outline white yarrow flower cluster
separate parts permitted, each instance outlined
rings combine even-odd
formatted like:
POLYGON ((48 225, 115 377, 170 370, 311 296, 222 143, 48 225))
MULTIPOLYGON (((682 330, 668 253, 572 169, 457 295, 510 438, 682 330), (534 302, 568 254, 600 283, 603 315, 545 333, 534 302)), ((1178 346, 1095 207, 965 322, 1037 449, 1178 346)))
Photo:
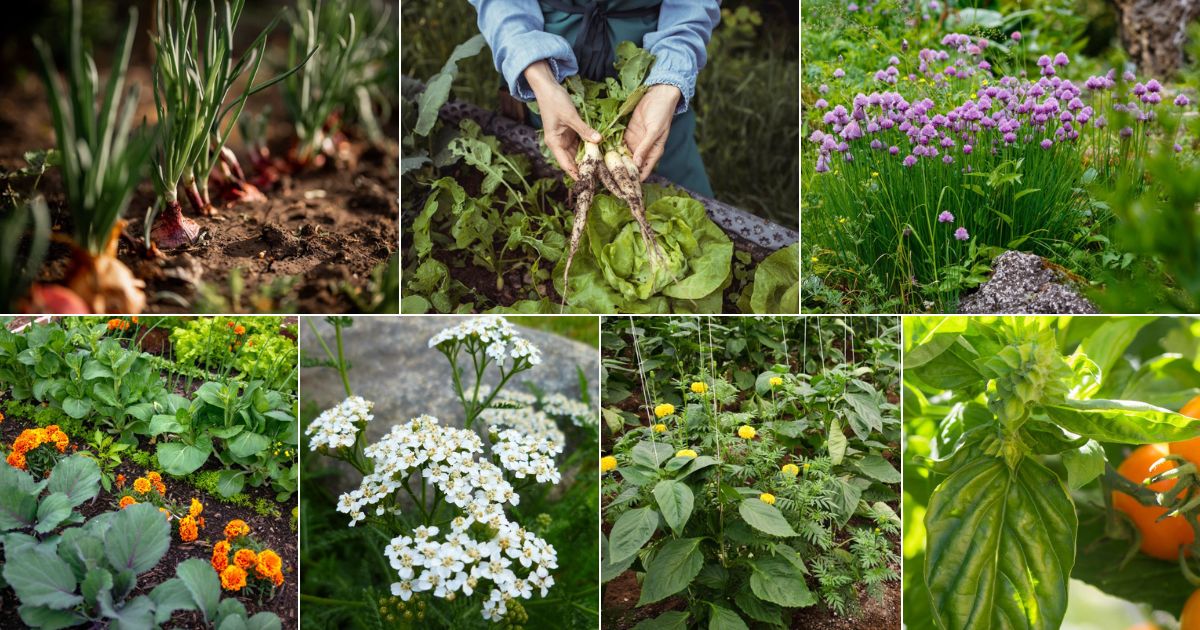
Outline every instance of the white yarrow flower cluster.
POLYGON ((554 393, 546 395, 542 402, 542 410, 549 415, 568 418, 577 426, 583 428, 595 428, 598 423, 598 411, 592 406, 579 400, 573 399, 558 393, 554 393))
MULTIPOLYGON (((480 418, 493 427, 512 428, 530 435, 546 435, 561 444, 566 439, 557 425, 556 418, 567 419, 580 428, 594 428, 598 421, 598 411, 590 405, 558 393, 547 394, 540 399, 532 394, 520 391, 502 390, 493 401, 493 405, 507 405, 507 407, 492 407, 481 412, 480 418)), ((491 387, 482 385, 479 398, 484 399, 491 394, 491 387)))
POLYGON ((514 359, 527 358, 531 365, 539 365, 541 361, 541 354, 539 349, 519 335, 517 329, 504 318, 499 316, 481 316, 467 321, 456 326, 441 330, 429 340, 429 347, 433 348, 451 341, 465 341, 476 338, 484 344, 486 355, 503 367, 508 358, 514 359))
POLYGON ((502 467, 512 472, 516 478, 521 479, 532 476, 540 483, 559 484, 561 477, 553 459, 564 450, 561 442, 555 444, 548 438, 522 433, 512 429, 507 429, 500 432, 492 450, 497 456, 502 467))
POLYGON ((323 445, 333 449, 340 447, 352 447, 355 442, 360 423, 368 422, 373 419, 372 411, 373 403, 358 396, 350 396, 334 407, 323 412, 308 425, 305 434, 311 437, 310 448, 315 451, 323 445))
POLYGON ((517 408, 490 408, 481 412, 479 418, 492 429, 498 431, 509 429, 514 430, 524 435, 535 436, 540 436, 561 452, 565 444, 565 436, 555 421, 543 412, 527 407, 522 406, 517 408))
POLYGON ((558 483, 561 478, 553 460, 563 449, 545 437, 530 436, 508 428, 498 433, 492 450, 501 466, 475 457, 484 453, 484 441, 472 431, 442 426, 436 417, 425 415, 392 427, 391 431, 362 452, 374 462, 374 472, 364 477, 359 488, 340 496, 337 511, 350 515, 352 526, 366 519, 368 511, 385 515, 384 500, 400 492, 412 473, 419 471, 422 482, 434 485, 449 503, 461 509, 444 535, 438 527, 417 527, 412 534, 394 537, 384 552, 400 580, 391 585, 392 594, 407 600, 417 592, 430 592, 433 596, 450 600, 480 591, 489 594, 481 610, 485 620, 498 621, 507 613, 509 601, 529 598, 537 591, 543 598, 555 581, 549 572, 557 568, 557 552, 549 543, 507 519, 505 505, 517 505, 521 499, 504 475, 506 470, 519 480, 531 476, 540 482, 558 483))
POLYGON ((469 516, 461 516, 450 522, 450 531, 439 541, 440 527, 418 527, 411 536, 398 536, 384 549, 391 567, 398 572, 399 581, 391 584, 391 593, 406 601, 415 593, 429 592, 436 597, 452 600, 460 593, 465 596, 487 589, 488 597, 483 606, 482 616, 489 621, 499 621, 507 612, 508 602, 515 599, 530 599, 535 591, 544 598, 555 582, 549 572, 557 568, 557 551, 543 539, 510 522, 501 514, 501 522, 490 526, 495 533, 485 540, 474 539, 469 531, 473 522, 469 516))

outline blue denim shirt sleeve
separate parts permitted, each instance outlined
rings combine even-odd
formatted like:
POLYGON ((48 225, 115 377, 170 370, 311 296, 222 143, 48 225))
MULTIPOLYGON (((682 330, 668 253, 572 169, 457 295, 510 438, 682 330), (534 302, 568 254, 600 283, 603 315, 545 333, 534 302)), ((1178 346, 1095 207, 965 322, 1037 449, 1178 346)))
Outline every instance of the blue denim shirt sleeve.
POLYGON ((682 113, 687 110, 695 92, 696 77, 707 61, 706 46, 720 19, 720 8, 718 0, 664 0, 661 5, 657 30, 646 35, 642 44, 657 58, 645 82, 647 85, 666 84, 676 86, 682 94, 676 113, 682 113))
POLYGON ((537 0, 469 0, 478 12, 478 27, 491 49, 495 66, 504 78, 510 92, 514 97, 524 101, 531 101, 536 98, 522 73, 529 65, 542 60, 547 60, 556 81, 560 82, 578 72, 578 65, 570 44, 561 37, 544 31, 544 18, 537 0))

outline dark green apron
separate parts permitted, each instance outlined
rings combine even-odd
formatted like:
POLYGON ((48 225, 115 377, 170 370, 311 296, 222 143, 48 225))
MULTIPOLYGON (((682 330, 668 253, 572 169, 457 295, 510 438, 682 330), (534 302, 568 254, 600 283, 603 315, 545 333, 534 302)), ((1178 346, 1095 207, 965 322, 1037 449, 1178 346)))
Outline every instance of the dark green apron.
MULTIPOLYGON (((579 65, 581 76, 593 80, 602 80, 608 76, 614 76, 615 49, 620 41, 632 41, 642 46, 644 37, 657 29, 660 0, 540 0, 545 22, 545 31, 558 35, 571 43, 579 65)), ((689 108, 685 113, 674 116, 664 152, 656 166, 654 172, 677 184, 701 195, 712 197, 713 193, 695 139, 695 108, 689 108)), ((541 126, 540 118, 533 116, 534 124, 541 126)))

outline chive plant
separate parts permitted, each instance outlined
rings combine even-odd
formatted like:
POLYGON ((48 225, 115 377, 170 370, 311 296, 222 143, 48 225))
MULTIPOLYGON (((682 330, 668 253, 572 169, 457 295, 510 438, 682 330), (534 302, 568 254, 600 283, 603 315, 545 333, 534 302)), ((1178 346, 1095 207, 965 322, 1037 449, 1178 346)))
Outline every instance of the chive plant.
POLYGON ((50 47, 40 37, 33 40, 42 61, 42 71, 50 102, 58 150, 61 155, 60 169, 73 232, 72 241, 81 254, 76 256, 68 284, 94 311, 139 312, 145 304, 139 283, 116 257, 116 245, 123 226, 121 219, 128 207, 153 145, 153 135, 133 126, 140 91, 137 84, 125 85, 133 38, 137 23, 136 11, 131 9, 129 22, 117 47, 107 84, 102 84, 92 56, 84 50, 81 33, 82 0, 73 0, 71 7, 68 64, 65 81, 59 77, 50 47))
POLYGON ((300 166, 320 165, 323 155, 333 153, 343 118, 353 111, 370 136, 381 136, 374 114, 375 103, 383 101, 381 60, 389 59, 390 37, 390 9, 377 10, 371 0, 298 0, 296 8, 286 13, 292 33, 288 51, 288 63, 293 66, 309 49, 317 51, 303 69, 287 78, 283 84, 284 101, 298 140, 292 160, 300 166), (364 24, 371 25, 366 31, 360 30, 364 24))
POLYGON ((17 303, 25 298, 48 251, 51 226, 49 211, 43 198, 39 196, 24 202, 0 222, 0 308, 9 313, 17 312, 17 303), (22 250, 22 242, 29 243, 28 249, 22 250))
POLYGON ((198 225, 183 216, 177 192, 182 187, 191 205, 202 215, 214 214, 208 186, 210 176, 220 160, 236 165, 236 159, 224 148, 249 98, 284 79, 307 61, 309 56, 301 57, 295 67, 259 84, 254 83, 263 62, 268 36, 279 19, 274 19, 239 57, 234 55, 234 35, 243 12, 245 0, 222 2, 219 11, 213 0, 209 0, 207 20, 201 30, 195 3, 190 0, 158 0, 156 26, 153 40, 157 56, 153 67, 156 106, 160 127, 160 137, 153 178, 161 202, 149 211, 146 222, 147 242, 169 249, 193 242, 198 233, 198 225))

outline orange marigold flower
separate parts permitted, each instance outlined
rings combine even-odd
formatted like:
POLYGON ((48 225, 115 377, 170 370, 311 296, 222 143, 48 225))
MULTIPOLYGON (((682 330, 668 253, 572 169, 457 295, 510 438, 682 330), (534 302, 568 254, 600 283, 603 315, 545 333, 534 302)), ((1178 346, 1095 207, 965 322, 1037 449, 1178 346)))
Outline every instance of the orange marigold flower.
POLYGON ((110 319, 107 323, 107 327, 109 331, 115 330, 121 328, 122 320, 113 318, 115 319, 110 319))
POLYGON ((272 583, 277 587, 281 586, 284 582, 284 578, 282 572, 277 572, 271 576, 272 583))
POLYGON ((135 499, 131 496, 127 495, 122 497, 119 503, 120 508, 123 509, 137 503, 135 499))
POLYGON ((179 531, 180 539, 185 542, 191 542, 196 540, 198 536, 198 530, 196 522, 192 516, 186 516, 180 520, 179 527, 179 531))
POLYGON ((133 483, 133 490, 139 494, 146 494, 150 492, 151 488, 151 482, 147 479, 143 477, 138 477, 133 483))
POLYGON ((235 322, 231 321, 228 321, 226 325, 231 328, 235 326, 236 325, 235 322))
POLYGON ((158 472, 154 471, 150 471, 144 476, 152 482, 162 482, 162 477, 158 472))
POLYGON ((27 463, 24 454, 14 450, 14 451, 7 456, 6 461, 11 467, 23 470, 26 469, 27 463))
POLYGON ((250 549, 239 549, 234 555, 233 561, 238 566, 244 569, 248 569, 252 567, 256 564, 257 558, 255 552, 250 549))
POLYGON ((118 474, 116 478, 116 484, 118 488, 123 488, 126 480, 125 474, 118 474))
POLYGON ((166 487, 164 483, 160 481, 156 481, 158 482, 153 482, 154 487, 157 492, 161 495, 166 495, 166 487))
POLYGON ((203 510, 203 504, 194 498, 192 498, 191 503, 189 509, 189 516, 194 518, 199 516, 203 510))
POLYGON ((3 413, 1 411, 0 414, 0 422, 2 422, 3 421, 5 417, 3 413))
POLYGON ((214 546, 214 554, 218 553, 224 556, 228 555, 231 549, 231 546, 229 542, 224 540, 217 542, 214 546))
POLYGON ((138 316, 133 316, 132 315, 131 320, 133 324, 137 324, 139 323, 139 319, 138 316))
POLYGON ((255 570, 256 574, 262 578, 269 578, 280 572, 282 565, 282 560, 274 551, 267 549, 258 554, 255 570))
POLYGON ((225 590, 232 591, 238 591, 246 586, 246 572, 241 568, 235 565, 230 565, 221 571, 220 576, 222 586, 225 590))
POLYGON ((238 519, 234 519, 229 522, 224 529, 224 533, 227 540, 231 540, 240 536, 248 534, 250 530, 249 526, 242 520, 238 519))
POLYGON ((245 327, 243 326, 239 325, 234 328, 235 335, 243 335, 246 331, 245 327))

